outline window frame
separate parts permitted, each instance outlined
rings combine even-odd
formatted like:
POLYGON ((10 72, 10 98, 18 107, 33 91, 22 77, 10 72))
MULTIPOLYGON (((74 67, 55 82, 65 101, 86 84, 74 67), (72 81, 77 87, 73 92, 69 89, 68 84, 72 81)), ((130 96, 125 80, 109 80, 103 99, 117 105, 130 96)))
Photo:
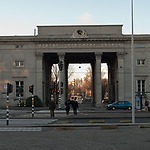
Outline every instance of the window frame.
POLYGON ((17 68, 23 68, 24 66, 24 61, 22 60, 15 60, 14 62, 14 66, 17 68))
POLYGON ((146 60, 143 58, 144 59, 140 58, 142 59, 137 59, 136 61, 136 65, 139 66, 145 66, 145 64, 146 60))
POLYGON ((143 96, 145 95, 146 89, 146 80, 142 79, 139 79, 136 81, 137 85, 137 92, 143 96))

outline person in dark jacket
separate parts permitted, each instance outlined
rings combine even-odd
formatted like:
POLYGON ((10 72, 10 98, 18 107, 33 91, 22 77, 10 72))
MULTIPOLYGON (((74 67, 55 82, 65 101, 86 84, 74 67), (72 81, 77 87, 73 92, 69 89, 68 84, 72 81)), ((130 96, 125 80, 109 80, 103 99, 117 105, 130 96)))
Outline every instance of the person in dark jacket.
POLYGON ((72 103, 72 107, 74 115, 77 115, 77 110, 79 106, 78 107, 78 102, 75 100, 73 100, 72 103))
POLYGON ((51 100, 50 103, 49 107, 50 111, 50 115, 51 117, 55 117, 54 110, 56 109, 56 105, 54 100, 51 100))
POLYGON ((147 99, 146 101, 145 99, 145 111, 148 111, 148 104, 149 104, 147 99))
POLYGON ((66 114, 69 115, 70 107, 70 99, 69 99, 65 102, 65 106, 66 114))

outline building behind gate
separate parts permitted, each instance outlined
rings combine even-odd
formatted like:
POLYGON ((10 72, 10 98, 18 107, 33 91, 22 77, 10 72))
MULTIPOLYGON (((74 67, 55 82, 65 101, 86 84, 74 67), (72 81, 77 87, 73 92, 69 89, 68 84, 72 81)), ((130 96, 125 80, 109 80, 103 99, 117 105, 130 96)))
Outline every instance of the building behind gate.
MULTIPOLYGON (((30 36, 0 36, 0 41, 0 106, 6 106, 6 94, 1 93, 6 91, 6 84, 9 83, 13 84, 13 93, 10 94, 10 105, 15 106, 19 102, 14 100, 20 96, 23 100, 32 95, 29 92, 29 86, 34 84, 34 94, 40 97, 45 105, 50 98, 51 80, 51 69, 53 64, 61 64, 59 88, 60 86, 60 104, 62 107, 67 99, 68 91, 68 67, 69 63, 89 63, 92 68, 92 82, 93 84, 92 101, 96 106, 100 106, 102 98, 101 71, 101 63, 106 63, 108 67, 109 95, 109 99, 114 101, 121 100, 127 100, 131 101, 131 60, 131 35, 126 35, 122 33, 122 25, 68 25, 64 26, 37 26, 37 34, 30 36), (18 93, 18 87, 22 88, 21 96, 18 93)), ((142 95, 143 103, 145 99, 149 99, 150 84, 150 35, 140 35, 138 34, 134 36, 135 64, 135 95, 138 94, 142 95)))

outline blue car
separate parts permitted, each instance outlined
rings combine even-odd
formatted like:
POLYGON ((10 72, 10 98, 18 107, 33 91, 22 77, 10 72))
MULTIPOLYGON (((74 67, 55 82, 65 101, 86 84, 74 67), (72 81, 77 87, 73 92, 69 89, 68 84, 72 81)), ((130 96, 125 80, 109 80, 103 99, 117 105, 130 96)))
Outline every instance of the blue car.
POLYGON ((111 104, 106 105, 106 109, 111 110, 119 109, 130 110, 132 109, 132 105, 131 102, 127 101, 117 101, 111 104))

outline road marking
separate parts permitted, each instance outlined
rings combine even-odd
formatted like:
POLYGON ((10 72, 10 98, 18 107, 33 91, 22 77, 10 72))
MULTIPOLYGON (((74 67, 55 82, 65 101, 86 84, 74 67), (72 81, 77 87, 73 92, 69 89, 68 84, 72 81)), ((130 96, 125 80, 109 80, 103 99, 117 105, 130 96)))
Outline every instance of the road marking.
POLYGON ((37 132, 42 131, 42 128, 40 127, 1 127, 0 130, 0 132, 37 132))

